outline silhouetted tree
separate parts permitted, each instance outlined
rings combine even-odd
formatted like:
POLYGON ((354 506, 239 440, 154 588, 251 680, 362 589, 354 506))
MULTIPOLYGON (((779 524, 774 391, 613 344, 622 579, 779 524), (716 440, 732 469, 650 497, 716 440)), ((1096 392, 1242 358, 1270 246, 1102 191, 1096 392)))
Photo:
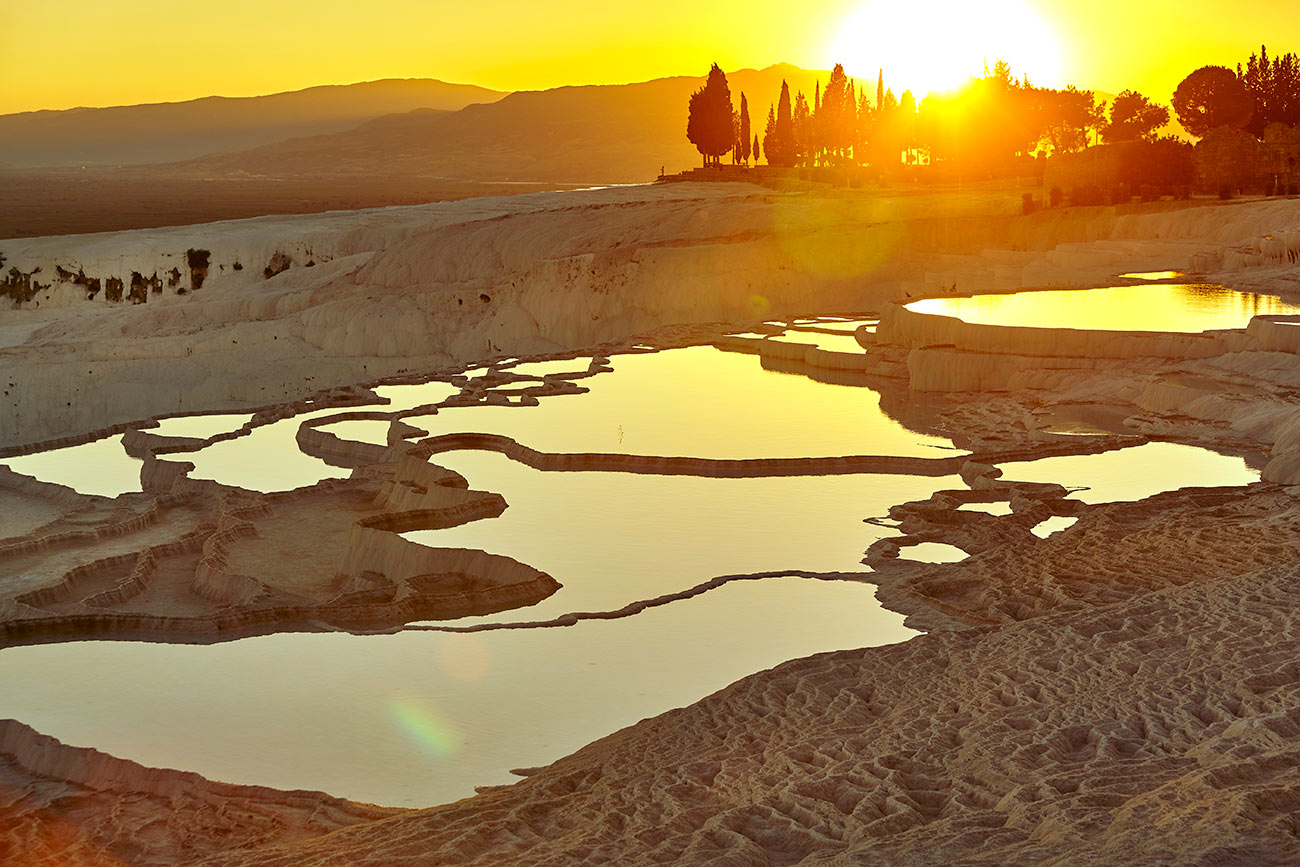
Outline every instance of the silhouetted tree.
POLYGON ((1087 131, 1100 127, 1104 119, 1104 104, 1098 104, 1092 91, 1081 91, 1071 85, 1062 90, 1036 89, 1041 100, 1044 137, 1050 144, 1054 154, 1075 151, 1087 146, 1087 131))
POLYGON ((796 156, 795 136, 788 83, 783 80, 779 102, 775 111, 770 109, 767 127, 763 143, 763 150, 766 154, 769 165, 789 168, 795 164, 796 156))
POLYGON ((769 106, 769 112, 766 123, 763 137, 764 145, 763 151, 766 153, 769 165, 776 165, 773 156, 772 147, 775 142, 776 136, 776 119, 775 106, 769 106))
POLYGON ((796 95, 793 110, 794 154, 797 163, 804 166, 812 165, 813 159, 813 115, 803 94, 800 90, 796 95))
POLYGON ((1154 103, 1144 95, 1131 90, 1125 90, 1117 96, 1110 108, 1109 119, 1100 130, 1102 138, 1106 143, 1139 140, 1152 140, 1157 130, 1169 123, 1169 109, 1154 103))
POLYGON ((856 105, 848 79, 841 64, 836 64, 829 78, 816 113, 816 128, 820 137, 820 145, 835 163, 843 163, 854 143, 856 122, 856 105))
POLYGON ((740 154, 742 161, 748 164, 751 154, 750 138, 751 134, 751 124, 746 95, 742 92, 741 97, 740 120, 740 154))
POLYGON ((1212 129, 1219 127, 1244 128, 1250 121, 1254 112, 1254 100, 1232 70, 1219 66, 1205 66, 1193 72, 1179 84, 1173 96, 1173 107, 1184 128, 1193 136, 1202 137, 1212 129))
POLYGON ((867 117, 865 135, 869 160, 873 165, 891 168, 900 165, 903 145, 899 127, 899 117, 900 105, 892 90, 883 88, 883 80, 879 80, 877 89, 879 102, 867 117))
MULTIPOLYGON (((981 78, 972 79, 956 92, 929 95, 922 103, 917 121, 919 138, 928 147, 932 159, 952 162, 962 167, 962 171, 991 172, 1002 170, 1017 156, 1031 153, 1047 134, 1049 117, 1053 112, 1059 118, 1067 118, 1067 112, 1058 106, 1047 110, 1058 101, 1058 92, 1035 88, 1027 81, 1016 81, 1006 63, 1000 61, 981 78)), ((1077 96, 1069 99, 1083 107, 1083 97, 1077 96)))
POLYGON ((1257 137, 1262 137, 1264 129, 1270 124, 1279 122, 1293 126, 1300 123, 1300 59, 1293 52, 1270 60, 1265 46, 1261 46, 1259 55, 1252 54, 1244 68, 1238 63, 1237 70, 1238 78, 1254 101, 1254 115, 1245 128, 1257 137))
MULTIPOLYGON (((815 79, 815 94, 813 104, 809 109, 808 130, 807 140, 805 144, 805 162, 810 165, 815 165, 821 159, 825 146, 825 141, 821 127, 824 118, 820 115, 821 99, 821 92, 820 79, 815 79)), ((796 129, 798 129, 798 107, 796 102, 796 129)))
POLYGON ((1117 179, 1134 191, 1145 185, 1164 190, 1181 187, 1190 187, 1194 181, 1195 165, 1192 145, 1171 136, 1166 136, 1150 140, 1133 140, 1122 143, 1116 149, 1118 157, 1117 179))
POLYGON ((858 98, 858 104, 855 141, 854 142, 854 156, 857 162, 863 163, 867 161, 869 153, 868 136, 872 122, 873 106, 867 99, 864 88, 860 88, 858 98))
POLYGON ((705 86, 690 96, 687 130, 687 138, 703 156, 705 166, 719 163, 722 156, 735 147, 736 135, 733 129, 733 111, 729 89, 725 74, 715 62, 711 68, 705 86))
POLYGON ((741 143, 740 128, 740 116, 738 111, 733 110, 732 115, 732 146, 730 149, 732 160, 732 165, 738 165, 740 158, 741 143))
POLYGON ((756 133, 753 140, 752 154, 756 166, 761 155, 759 138, 756 133))

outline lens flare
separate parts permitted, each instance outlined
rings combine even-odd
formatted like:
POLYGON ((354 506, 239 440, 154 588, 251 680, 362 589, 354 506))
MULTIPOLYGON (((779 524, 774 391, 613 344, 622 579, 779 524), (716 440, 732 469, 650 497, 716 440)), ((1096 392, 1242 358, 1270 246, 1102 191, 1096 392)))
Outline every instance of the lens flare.
POLYGON ((451 677, 462 682, 474 682, 482 679, 491 667, 492 659, 489 647, 481 638, 473 634, 463 633, 449 633, 440 635, 436 653, 437 662, 440 669, 451 677))
POLYGON ((389 700, 389 710, 401 729, 405 731, 411 738, 437 757, 448 757, 460 752, 464 745, 464 735, 458 726, 429 702, 411 696, 398 696, 389 700))

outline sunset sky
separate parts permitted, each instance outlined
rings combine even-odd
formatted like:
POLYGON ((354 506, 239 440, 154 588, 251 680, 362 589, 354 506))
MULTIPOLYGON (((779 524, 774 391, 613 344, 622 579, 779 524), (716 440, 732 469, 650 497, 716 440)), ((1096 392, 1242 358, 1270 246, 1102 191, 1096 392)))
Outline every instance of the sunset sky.
POLYGON ((9 0, 0 7, 0 47, 8 61, 0 75, 0 112, 181 100, 214 94, 238 96, 390 77, 431 77, 507 90, 546 88, 565 84, 626 82, 679 74, 703 74, 714 59, 726 68, 761 67, 783 61, 818 69, 842 60, 852 74, 872 78, 880 65, 896 91, 941 86, 1001 55, 1040 84, 1072 84, 1112 92, 1132 86, 1165 103, 1179 80, 1199 64, 1236 64, 1272 35, 1295 34, 1293 45, 1274 40, 1276 51, 1300 49, 1300 5, 1292 0, 1242 0, 1225 16, 1222 0, 1092 0, 934 0, 927 4, 888 0, 828 0, 815 4, 756 2, 702 4, 692 0, 633 4, 563 0, 475 0, 369 0, 363 3, 314 0, 9 0))

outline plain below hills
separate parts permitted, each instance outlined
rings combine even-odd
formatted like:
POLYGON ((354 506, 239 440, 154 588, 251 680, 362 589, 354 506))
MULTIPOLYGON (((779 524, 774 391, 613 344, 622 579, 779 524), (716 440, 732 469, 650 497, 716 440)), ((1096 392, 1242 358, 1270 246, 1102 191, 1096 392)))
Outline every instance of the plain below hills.
MULTIPOLYGON (((0 239, 182 225, 271 214, 319 212, 653 180, 663 168, 672 173, 698 164, 700 157, 685 135, 687 99, 704 84, 704 77, 675 77, 624 85, 574 86, 509 94, 427 80, 378 82, 239 100, 208 99, 185 103, 0 116, 0 185, 6 191, 6 207, 0 211, 0 239), (39 158, 50 168, 29 168, 39 158)), ((734 103, 748 96, 753 135, 762 136, 769 106, 777 100, 783 80, 808 95, 828 73, 781 65, 738 71, 728 74, 734 103)))

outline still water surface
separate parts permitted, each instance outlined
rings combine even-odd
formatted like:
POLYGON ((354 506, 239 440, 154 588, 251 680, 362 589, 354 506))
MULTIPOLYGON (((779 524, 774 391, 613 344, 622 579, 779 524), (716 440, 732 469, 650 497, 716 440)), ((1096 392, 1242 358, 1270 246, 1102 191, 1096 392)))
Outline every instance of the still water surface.
POLYGON ((1218 286, 1195 284, 1157 284, 1077 290, 1053 290, 917 300, 905 306, 916 312, 949 316, 974 324, 1102 330, 1152 331, 1194 333, 1208 330, 1244 328, 1255 315, 1300 313, 1300 307, 1274 296, 1240 292, 1218 286))
MULTIPOLYGON (((876 602, 869 583, 791 577, 738 581, 628 617, 555 628, 501 629, 469 634, 411 631, 391 636, 275 635, 208 647, 135 643, 87 642, 6 649, 0 656, 0 715, 18 718, 56 737, 156 766, 185 768, 219 779, 289 788, 312 788, 362 800, 399 805, 431 805, 472 794, 473 786, 511 782, 510 768, 542 765, 638 719, 693 701, 756 670, 811 653, 901 641, 914 634, 876 602)), ((959 479, 876 475, 755 479, 707 479, 607 473, 542 473, 495 454, 465 451, 436 456, 477 488, 502 492, 510 506, 501 517, 446 530, 407 534, 423 544, 475 548, 512 556, 551 573, 565 586, 552 597, 528 609, 453 622, 460 625, 546 620, 569 612, 604 611, 688 589, 719 575, 786 570, 862 572, 863 550, 891 530, 862 522, 897 504, 961 486, 959 479)), ((479 430, 505 433, 537 449, 731 457, 885 454, 936 456, 951 453, 949 440, 912 432, 881 412, 877 393, 763 370, 754 358, 704 348, 613 358, 614 372, 580 380, 590 394, 544 398, 535 408, 448 408, 416 422, 433 431, 479 430)), ((1245 484, 1257 476, 1240 460, 1189 447, 1152 444, 1102 455, 1003 465, 1007 477, 1089 486, 1080 499, 1127 499, 1187 484, 1245 484)), ((310 483, 338 471, 299 453, 293 439, 302 416, 190 456, 205 476, 268 490, 310 483)), ((133 465, 112 439, 36 458, 77 481, 75 454, 121 469, 133 465)), ((446 383, 385 388, 399 408, 434 402, 456 391, 446 383)), ((381 437, 382 423, 338 429, 381 437)), ((910 553, 958 560, 964 553, 937 549, 910 553)))

